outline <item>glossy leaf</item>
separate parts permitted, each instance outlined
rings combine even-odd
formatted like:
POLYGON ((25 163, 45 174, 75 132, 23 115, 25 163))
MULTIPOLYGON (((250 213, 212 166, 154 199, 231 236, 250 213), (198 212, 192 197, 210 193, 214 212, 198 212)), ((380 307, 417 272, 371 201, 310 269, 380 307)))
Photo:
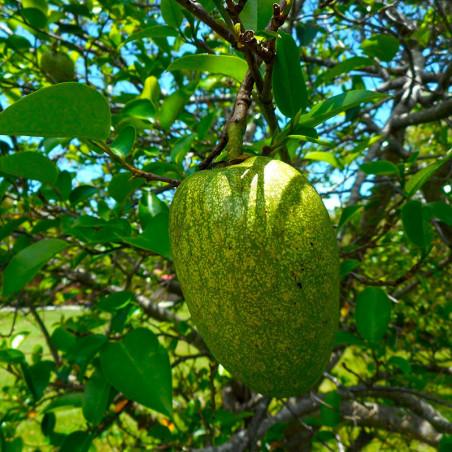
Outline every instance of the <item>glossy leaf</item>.
POLYGON ((1 157, 0 158, 0 172, 17 177, 21 177, 32 180, 36 180, 44 183, 53 184, 55 183, 58 177, 58 170, 54 163, 48 158, 38 152, 28 151, 24 151, 1 157))
POLYGON ((420 170, 412 176, 408 180, 405 185, 404 192, 407 197, 411 197, 422 187, 439 168, 452 158, 452 150, 441 159, 442 160, 437 161, 426 167, 420 170))
POLYGON ((151 219, 149 219, 143 233, 135 237, 129 238, 121 238, 124 242, 136 247, 151 251, 162 256, 172 259, 171 248, 170 249, 168 230, 168 213, 163 211, 151 219))
POLYGON ((140 223, 143 228, 145 228, 151 220, 161 212, 170 212, 167 204, 161 200, 156 195, 149 191, 145 191, 140 199, 139 206, 139 211, 138 211, 140 223))
POLYGON ((109 195, 116 201, 120 204, 124 202, 128 198, 142 185, 145 183, 144 179, 133 179, 131 173, 119 173, 113 177, 108 187, 109 195))
POLYGON ((394 58, 398 51, 400 45, 398 39, 393 36, 389 35, 385 35, 381 34, 365 40, 361 44, 361 48, 365 54, 371 57, 375 57, 382 61, 389 62, 394 58))
POLYGON ((45 137, 65 137, 72 138, 76 137, 102 141, 110 136, 110 108, 104 97, 93 88, 74 82, 67 82, 44 88, 24 97, 4 110, 0 115, 0 135, 19 135, 45 137), (23 121, 25 116, 28 121, 23 121))
POLYGON ((240 14, 240 18, 242 23, 246 30, 254 30, 252 31, 264 30, 268 24, 272 16, 273 12, 273 0, 248 0, 242 10, 240 14))
POLYGON ((342 169, 342 165, 340 161, 336 158, 334 154, 326 152, 312 152, 307 154, 302 158, 308 160, 321 161, 325 162, 336 168, 342 169))
POLYGON ((90 377, 85 386, 83 402, 83 415, 87 421, 94 425, 98 425, 103 418, 106 410, 111 387, 110 383, 108 383, 100 369, 96 369, 94 373, 90 377))
POLYGON ((411 242, 422 250, 424 250, 428 248, 431 242, 433 235, 432 227, 429 223, 429 215, 420 201, 416 200, 406 202, 402 208, 402 220, 405 233, 411 242))
POLYGON ((186 90, 179 90, 167 97, 163 102, 157 114, 157 119, 161 126, 163 130, 168 131, 176 120, 179 114, 183 109, 185 105, 189 99, 190 95, 186 90))
POLYGON ((110 146, 113 153, 119 157, 123 158, 128 156, 132 150, 135 140, 136 134, 134 126, 127 126, 122 128, 117 137, 114 141, 110 146))
POLYGON ((360 169, 365 173, 369 175, 371 174, 380 175, 386 175, 399 174, 400 172, 397 166, 393 163, 389 161, 383 160, 378 161, 365 163, 360 166, 360 169))
POLYGON ((349 74, 353 70, 362 68, 370 66, 374 64, 374 63, 371 59, 363 57, 356 56, 348 59, 339 63, 333 67, 327 70, 318 78, 317 83, 321 82, 325 83, 329 82, 334 79, 338 76, 344 74, 349 74))
POLYGON ((344 112, 349 109, 360 104, 374 100, 379 100, 388 96, 385 94, 364 90, 353 90, 342 94, 334 96, 316 105, 307 113, 300 116, 299 124, 308 127, 314 127, 339 114, 344 112))
POLYGON ((3 276, 3 287, 2 292, 3 296, 7 296, 22 289, 39 271, 49 260, 68 246, 67 242, 57 239, 42 240, 31 245, 21 251, 13 257, 6 267, 3 276))
POLYGON ((148 27, 140 31, 129 36, 121 45, 140 39, 151 38, 151 39, 156 38, 177 37, 178 33, 175 29, 164 25, 159 24, 155 24, 148 27))
POLYGON ((391 303, 385 292, 380 287, 367 287, 357 296, 355 307, 355 318, 358 331, 364 339, 370 342, 378 342, 382 340, 387 331, 389 325, 391 313, 391 303))
POLYGON ((292 36, 279 30, 280 38, 276 40, 276 55, 272 77, 272 84, 275 101, 278 108, 287 117, 292 118, 301 110, 305 109, 307 105, 307 92, 303 75, 302 74, 300 64, 299 50, 292 36))
POLYGON ((166 24, 176 29, 180 27, 182 23, 184 17, 182 12, 181 7, 176 1, 172 0, 160 0, 160 9, 162 17, 166 24))
POLYGON ((339 232, 350 220, 363 206, 361 205, 356 205, 352 206, 346 206, 342 211, 337 230, 339 232))
POLYGON ((159 343, 156 336, 150 330, 143 328, 138 328, 128 333, 121 341, 105 344, 100 353, 100 360, 104 376, 110 384, 127 397, 143 405, 166 415, 172 416, 172 385, 171 368, 167 352, 159 343))
POLYGON ((240 82, 244 79, 248 67, 246 61, 236 56, 226 55, 198 54, 200 55, 186 55, 172 62, 167 69, 169 71, 183 70, 188 71, 199 71, 218 74, 222 74, 235 79, 240 82))

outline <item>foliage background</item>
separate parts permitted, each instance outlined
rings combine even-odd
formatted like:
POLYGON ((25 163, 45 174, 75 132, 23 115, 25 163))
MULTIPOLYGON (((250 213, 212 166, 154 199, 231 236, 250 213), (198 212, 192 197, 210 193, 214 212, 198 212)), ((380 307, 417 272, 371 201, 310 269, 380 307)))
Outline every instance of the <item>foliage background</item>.
MULTIPOLYGON (((389 95, 350 107, 342 100, 341 114, 315 125, 316 135, 334 146, 321 145, 311 128, 303 139, 292 139, 274 150, 277 157, 289 161, 310 179, 324 199, 338 232, 342 263, 341 317, 337 345, 323 379, 309 394, 288 400, 267 400, 234 380, 212 357, 191 323, 169 255, 167 214, 175 184, 193 172, 214 149, 224 161, 225 129, 232 112, 247 120, 242 149, 249 155, 267 153, 272 140, 287 123, 285 101, 291 77, 272 83, 277 103, 276 117, 265 101, 265 91, 255 86, 250 107, 241 113, 234 106, 241 80, 230 77, 260 57, 254 42, 227 29, 228 15, 215 0, 194 1, 81 1, 0 0, 0 109, 56 81, 42 70, 41 55, 56 50, 67 53, 75 65, 75 81, 92 87, 107 99, 112 112, 112 133, 107 146, 72 137, 22 138, 18 132, 1 138, 0 187, 0 264, 3 276, 0 355, 0 439, 2 450, 193 450, 395 450, 450 450, 452 429, 451 280, 452 213, 451 192, 452 161, 445 158, 451 146, 452 10, 447 1, 294 1, 283 29, 295 38, 307 91, 307 109, 345 91, 365 89, 389 95), (168 66, 188 54, 237 55, 244 60, 200 71, 198 63, 168 71, 168 66), (48 158, 32 166, 29 151, 48 158), (119 343, 139 361, 127 362, 119 343), (13 165, 9 156, 22 154, 27 158, 13 165), (81 306, 79 311, 62 310, 66 306, 81 306), (46 239, 46 249, 35 248, 46 239), (125 341, 135 336, 137 345, 125 341), (154 346, 154 356, 144 356, 154 346)), ((240 18, 256 32, 272 17, 272 1, 247 0, 240 18)), ((68 120, 82 128, 99 112, 87 101, 85 110, 68 120)), ((290 70, 298 66, 298 58, 290 60, 290 70)), ((25 125, 32 119, 31 114, 21 119, 25 125)), ((42 115, 52 115, 42 103, 42 115)))

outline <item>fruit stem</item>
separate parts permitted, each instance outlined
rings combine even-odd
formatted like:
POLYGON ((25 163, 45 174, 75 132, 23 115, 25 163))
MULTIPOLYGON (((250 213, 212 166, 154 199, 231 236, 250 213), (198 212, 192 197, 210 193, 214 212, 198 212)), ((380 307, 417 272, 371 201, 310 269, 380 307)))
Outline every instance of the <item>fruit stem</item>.
POLYGON ((239 122, 232 122, 226 125, 228 137, 228 142, 226 150, 228 154, 228 161, 236 159, 243 153, 242 149, 243 143, 243 138, 246 129, 245 125, 239 122))

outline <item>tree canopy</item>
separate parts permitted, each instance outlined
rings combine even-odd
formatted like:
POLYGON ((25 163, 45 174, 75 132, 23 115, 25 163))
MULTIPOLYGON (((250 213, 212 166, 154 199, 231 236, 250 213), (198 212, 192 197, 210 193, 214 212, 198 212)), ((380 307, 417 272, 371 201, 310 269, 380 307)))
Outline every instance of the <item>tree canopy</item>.
POLYGON ((397 1, 284 0, 279 4, 264 0, 81 0, 0 0, 0 253, 1 283, 0 324, 0 449, 5 451, 172 450, 238 451, 243 450, 446 450, 452 447, 452 367, 450 323, 452 315, 452 95, 452 5, 447 0, 397 1), (168 234, 168 214, 175 189, 189 174, 239 162, 257 154, 279 159, 300 170, 320 193, 336 229, 341 259, 340 319, 334 352, 321 380, 306 394, 289 399, 265 398, 236 381, 213 357, 192 322, 174 268, 168 234))

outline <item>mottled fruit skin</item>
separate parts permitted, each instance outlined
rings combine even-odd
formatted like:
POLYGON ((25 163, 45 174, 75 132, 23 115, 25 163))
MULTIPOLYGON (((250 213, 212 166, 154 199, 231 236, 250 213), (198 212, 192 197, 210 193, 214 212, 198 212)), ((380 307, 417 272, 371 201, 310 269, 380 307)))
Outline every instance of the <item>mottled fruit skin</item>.
POLYGON ((56 52, 52 51, 44 53, 41 59, 41 68, 44 73, 48 77, 51 82, 56 83, 66 82, 74 80, 75 75, 74 64, 70 57, 66 54, 62 52, 56 52))
POLYGON ((267 396, 286 397, 299 395, 309 390, 317 381, 326 367, 333 347, 339 312, 339 261, 337 241, 329 216, 318 194, 299 172, 285 163, 263 157, 253 157, 238 165, 199 172, 188 177, 177 189, 170 210, 170 242, 177 275, 194 322, 213 355, 232 375, 255 391, 267 396))

